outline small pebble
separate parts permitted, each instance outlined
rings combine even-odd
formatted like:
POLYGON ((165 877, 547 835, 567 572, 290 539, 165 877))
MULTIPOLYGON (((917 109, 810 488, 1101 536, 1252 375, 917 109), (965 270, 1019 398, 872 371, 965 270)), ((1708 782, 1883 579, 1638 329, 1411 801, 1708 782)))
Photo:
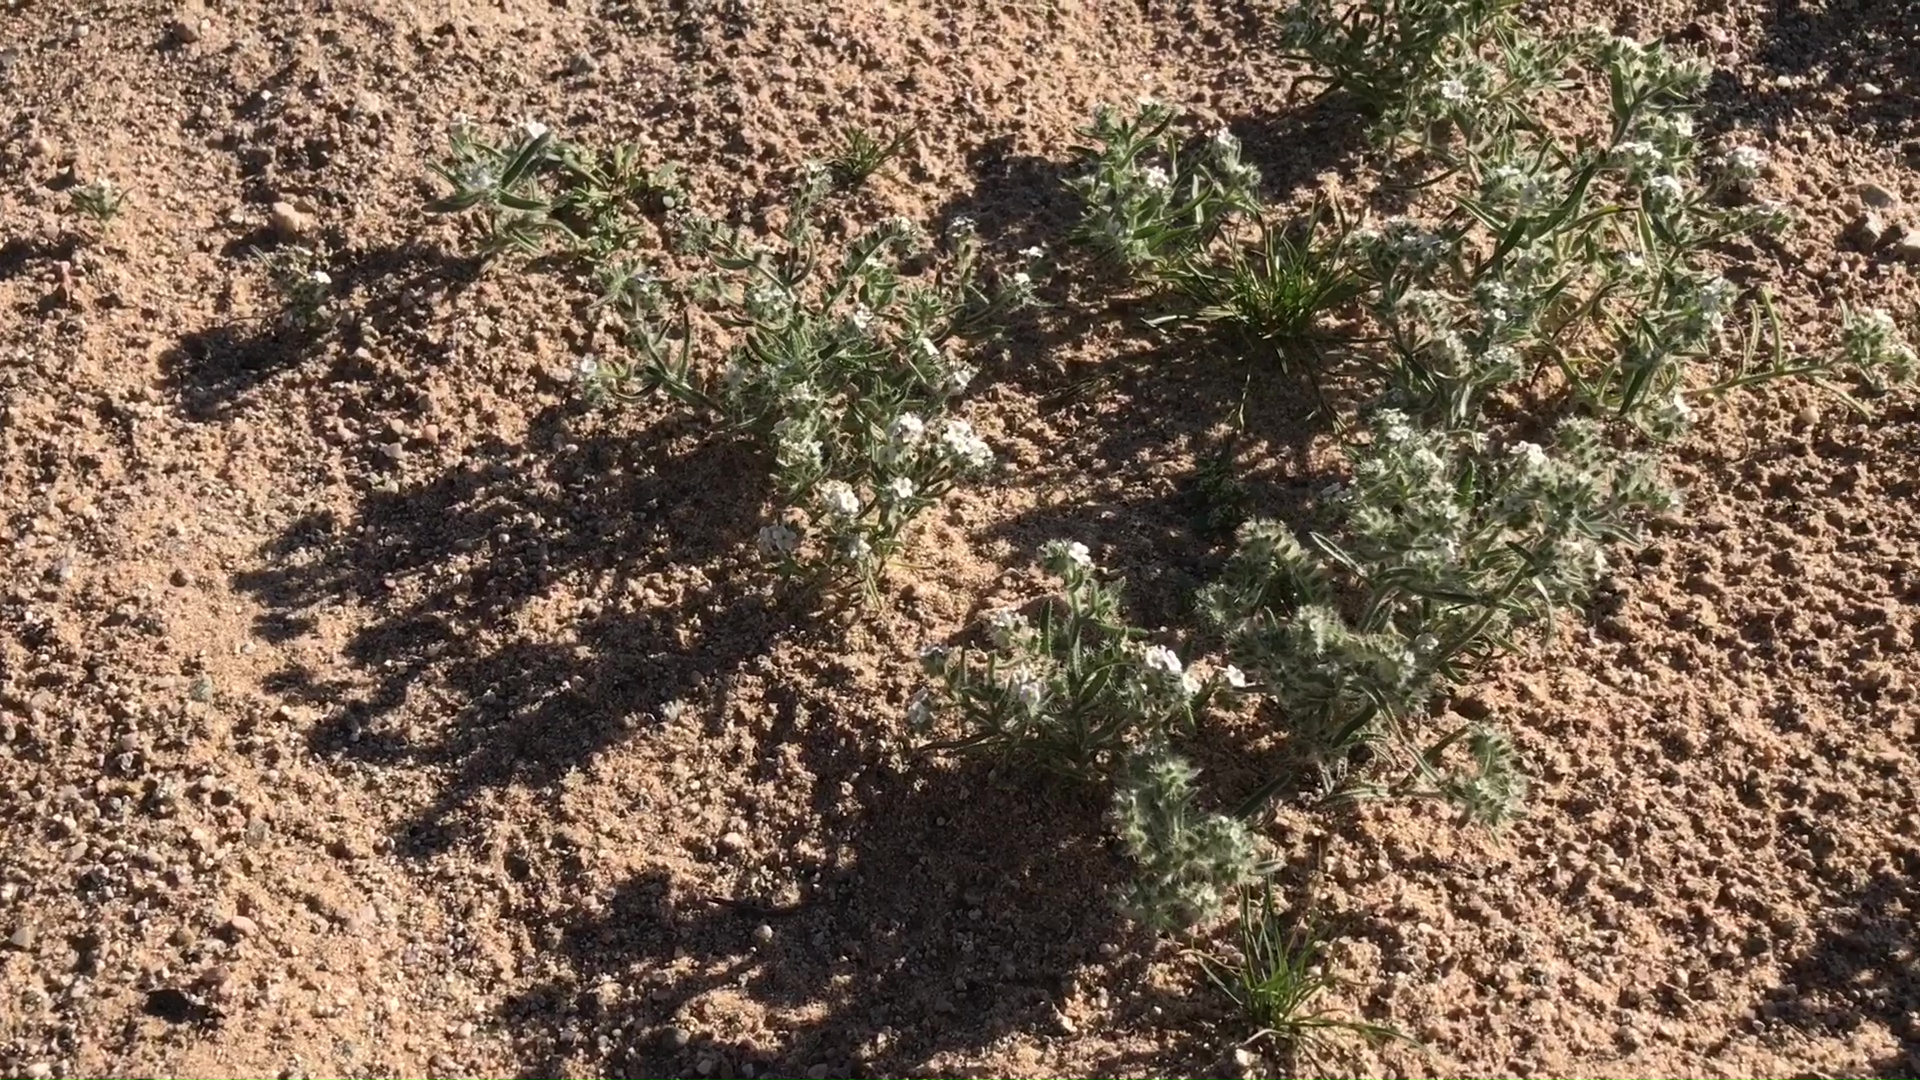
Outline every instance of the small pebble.
POLYGON ((670 1048, 679 1049, 686 1047, 691 1042, 691 1033, 685 1029, 680 1027, 668 1028, 664 1035, 664 1041, 670 1048))
POLYGON ((774 932, 771 926, 763 923, 756 927, 753 932, 753 937, 756 942, 762 945, 770 944, 774 937, 774 932))
POLYGON ((8 940, 10 946, 21 951, 27 951, 32 949, 37 940, 37 933, 32 926, 20 925, 12 934, 8 940))
POLYGON ((592 74, 598 70, 598 62, 588 53, 579 53, 572 56, 568 62, 567 69, 570 74, 576 76, 583 76, 592 74))
POLYGON ((303 239, 313 231, 313 220, 288 202, 276 202, 270 207, 268 220, 269 226, 279 239, 288 242, 294 242, 303 239))
POLYGON ((248 916, 236 914, 227 921, 226 927, 235 939, 244 939, 257 934, 259 928, 257 923, 248 916))
POLYGON ((1856 192, 1867 207, 1877 210, 1890 210, 1896 208, 1901 200, 1886 187, 1874 182, 1863 182, 1856 188, 1856 192))

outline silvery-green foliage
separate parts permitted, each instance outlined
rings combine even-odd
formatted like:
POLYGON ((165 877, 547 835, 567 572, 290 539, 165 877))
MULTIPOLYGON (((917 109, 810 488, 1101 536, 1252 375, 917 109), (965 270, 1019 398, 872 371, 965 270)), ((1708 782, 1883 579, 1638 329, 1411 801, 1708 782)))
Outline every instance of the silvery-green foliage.
POLYGON ((1257 193, 1258 171, 1243 162, 1240 141, 1223 127, 1203 139, 1192 138, 1168 106, 1146 100, 1131 115, 1103 106, 1084 134, 1096 144, 1082 149, 1089 171, 1068 183, 1081 201, 1081 218, 1072 235, 1104 264, 1128 272, 1137 282, 1177 296, 1183 302, 1170 313, 1148 320, 1155 327, 1189 324, 1225 330, 1245 347, 1277 353, 1283 361, 1310 350, 1317 343, 1320 316, 1352 299, 1363 289, 1346 247, 1347 228, 1338 213, 1320 209, 1298 224, 1269 221, 1257 193))
MULTIPOLYGON (((1202 610, 1226 633, 1234 658, 1277 705, 1287 725, 1332 759, 1359 741, 1383 741, 1425 762, 1417 727, 1431 701, 1511 644, 1516 634, 1581 601, 1607 568, 1605 546, 1630 535, 1638 516, 1671 506, 1671 495, 1654 480, 1651 463, 1612 446, 1600 426, 1577 418, 1561 422, 1549 447, 1518 440, 1496 447, 1481 433, 1421 426, 1396 409, 1374 412, 1368 442, 1352 451, 1352 483, 1326 492, 1328 529, 1302 538, 1277 521, 1249 521, 1221 577, 1201 593, 1202 610)), ((1497 800, 1467 800, 1461 808, 1488 815, 1497 800)), ((1440 786, 1444 790, 1474 795, 1486 785, 1440 786)))
POLYGON ((69 205, 72 211, 91 219, 102 231, 118 216, 125 199, 125 193, 110 180, 101 179, 90 183, 75 186, 69 190, 69 205))
POLYGON ((1214 915, 1241 886, 1257 878, 1260 869, 1257 842, 1240 818, 1203 811, 1197 804, 1197 769, 1159 745, 1129 755, 1117 778, 1112 814, 1121 840, 1135 862, 1135 873, 1123 890, 1120 906, 1130 915, 1155 930, 1172 931, 1194 925, 1214 915))
POLYGON ((683 199, 673 168, 648 166, 636 146, 619 143, 603 151, 558 139, 544 124, 528 120, 502 141, 487 140, 468 119, 458 118, 450 128, 448 157, 429 168, 453 188, 452 193, 428 203, 427 210, 437 214, 474 214, 479 224, 481 254, 492 257, 512 251, 539 256, 554 235, 575 252, 594 261, 612 259, 631 249, 640 238, 642 215, 674 209, 683 199))
POLYGON ((1082 202, 1082 217, 1071 238, 1090 247, 1104 264, 1129 274, 1150 279, 1158 272, 1204 250, 1232 220, 1257 214, 1258 171, 1242 159, 1240 142, 1224 128, 1194 146, 1174 126, 1175 110, 1155 101, 1144 101, 1132 116, 1105 105, 1096 112, 1092 125, 1079 133, 1093 144, 1080 150, 1090 169, 1068 183, 1082 202))
POLYGON ((980 271, 978 239, 964 221, 937 246, 918 225, 904 219, 888 220, 850 239, 835 257, 823 243, 814 218, 834 183, 826 167, 808 168, 777 236, 763 237, 688 214, 680 218, 689 249, 706 256, 713 268, 689 289, 705 313, 698 324, 686 311, 673 320, 660 284, 639 267, 609 269, 603 288, 618 299, 630 354, 589 360, 581 371, 590 395, 626 400, 660 391, 764 439, 785 509, 757 535, 760 551, 789 570, 809 569, 874 586, 879 568, 898 549, 905 525, 961 482, 980 477, 992 467, 994 455, 957 408, 976 373, 974 347, 994 333, 1006 312, 1033 302, 1031 280, 1023 270, 991 285, 980 271), (718 362, 696 363, 696 351, 718 362))
POLYGON ((315 334, 325 329, 332 318, 334 283, 319 253, 302 246, 288 244, 260 257, 271 284, 280 297, 283 306, 279 318, 284 327, 306 334, 315 334))
POLYGON ((1882 309, 1855 310, 1847 306, 1842 312, 1842 361, 1878 389, 1890 382, 1904 384, 1912 381, 1920 364, 1915 348, 1901 332, 1890 314, 1882 309))
POLYGON ((1282 27, 1283 41, 1318 69, 1312 76, 1352 96, 1386 131, 1411 130, 1418 126, 1418 107, 1435 98, 1464 108, 1479 103, 1482 108, 1516 97, 1492 71, 1475 68, 1483 44, 1509 38, 1519 0, 1361 0, 1355 3, 1337 3, 1333 0, 1296 0, 1282 27))
POLYGON ((1610 138, 1602 143, 1573 140, 1530 124, 1511 124, 1465 149, 1453 212, 1434 227, 1401 218, 1360 233, 1365 263, 1378 288, 1372 307, 1390 345, 1385 371, 1398 405, 1437 424, 1457 427, 1474 423, 1487 397, 1549 369, 1560 374, 1577 408, 1627 418, 1659 438, 1683 432, 1689 415, 1687 369, 1726 352, 1722 332, 1739 299, 1738 290, 1703 267, 1708 247, 1761 226, 1779 227, 1777 211, 1738 203, 1738 186, 1758 152, 1730 153, 1740 168, 1704 170, 1692 112, 1705 75, 1702 66, 1629 41, 1607 38, 1583 55, 1603 72, 1611 108, 1610 138))
POLYGON ((1234 669, 1203 679, 1166 646, 1143 643, 1143 633, 1126 622, 1122 609, 1122 582, 1103 580, 1083 543, 1054 541, 1042 548, 1041 564, 1060 584, 1060 592, 1042 605, 1033 621, 1013 609, 992 612, 985 622, 990 648, 978 650, 932 650, 922 659, 937 687, 915 698, 912 717, 920 726, 951 716, 966 733, 955 745, 1033 761, 1046 768, 1085 779, 1111 775, 1131 747, 1191 730, 1196 715, 1217 692, 1229 692, 1242 680, 1234 669))

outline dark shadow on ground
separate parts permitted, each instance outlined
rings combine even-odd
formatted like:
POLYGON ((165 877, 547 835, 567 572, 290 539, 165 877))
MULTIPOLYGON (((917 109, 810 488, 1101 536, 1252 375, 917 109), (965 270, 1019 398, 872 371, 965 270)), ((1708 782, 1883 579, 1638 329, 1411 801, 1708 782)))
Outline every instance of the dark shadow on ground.
POLYGON ((1895 868, 1876 873, 1862 888, 1821 913, 1824 926, 1814 945, 1784 972, 1775 998, 1757 1005, 1756 1014, 1762 1020, 1840 1038, 1868 1023, 1882 1024, 1899 1043, 1897 1055, 1869 1064, 1867 1075, 1890 1078, 1920 1076, 1920 970, 1913 958, 1920 953, 1920 853, 1911 850, 1894 854, 1895 868))
POLYGON ((1717 78, 1709 94, 1717 111, 1735 119, 1754 118, 1767 122, 1792 113, 1819 115, 1840 135, 1860 129, 1886 139, 1920 138, 1920 84, 1912 73, 1920 69, 1920 23, 1909 0, 1857 0, 1824 4, 1806 0, 1773 0, 1763 43, 1749 64, 1747 79, 1717 78), (1776 82, 1783 74, 1801 80, 1782 87, 1776 82))
POLYGON ((815 883, 796 905, 771 911, 751 898, 701 896, 675 887, 664 875, 642 873, 624 883, 596 919, 560 928, 564 975, 506 1004, 501 1019, 521 1037, 557 1046, 553 1056, 526 1061, 526 1076, 558 1075, 570 1066, 562 1045, 592 1046, 594 1033, 617 1032, 604 1055, 587 1054, 592 1070, 617 1075, 893 1076, 925 1074, 942 1054, 971 1054, 1015 1033, 1068 1032, 1060 1017, 1109 984, 1116 1023, 1174 1028, 1192 1023, 1191 1007, 1177 996, 1120 990, 1140 976, 1152 948, 1150 938, 1121 921, 1108 892, 1126 871, 1124 860, 1104 843, 1104 799, 1089 789, 1039 783, 1020 772, 996 774, 980 759, 876 769, 857 732, 838 730, 798 742, 842 828, 813 839, 831 854, 802 870, 815 883), (701 1024, 701 997, 744 995, 787 1023, 765 1037, 732 1036, 701 1024), (596 995, 607 983, 624 988, 618 995, 596 995), (566 1026, 586 1028, 569 1040, 566 1026))
MULTIPOLYGON (((295 369, 327 359, 333 379, 352 379, 361 363, 354 353, 371 339, 407 344, 410 358, 432 361, 446 352, 427 335, 428 316, 476 279, 480 263, 412 242, 322 259, 321 266, 331 277, 334 300, 352 299, 350 319, 309 329, 295 323, 283 301, 253 316, 230 316, 209 327, 185 335, 160 358, 163 380, 187 417, 205 422, 226 417, 246 402, 261 385, 295 369)), ((251 262, 272 244, 264 238, 250 235, 236 242, 233 257, 242 260, 242 272, 259 276, 262 290, 268 289, 264 269, 251 262)))
POLYGON ((240 574, 235 583, 268 608, 258 632, 271 641, 288 641, 313 631, 320 611, 345 603, 363 613, 341 651, 360 677, 353 686, 322 683, 302 668, 284 671, 271 690, 333 706, 309 737, 315 751, 376 765, 424 770, 446 776, 434 804, 399 828, 399 849, 423 855, 455 843, 463 810, 484 790, 516 784, 540 789, 631 732, 703 679, 761 651, 788 622, 748 573, 704 588, 648 593, 638 580, 683 565, 723 568, 749 550, 765 494, 754 482, 714 484, 714 477, 761 477, 765 471, 738 440, 697 437, 669 422, 638 436, 605 427, 576 433, 580 410, 560 407, 536 417, 527 443, 485 442, 438 476, 400 491, 367 493, 350 521, 317 514, 294 525, 267 549, 265 568, 240 574), (531 610, 561 594, 588 598, 568 610, 543 613, 539 632, 520 631, 531 610), (431 709, 402 709, 423 695, 431 709))

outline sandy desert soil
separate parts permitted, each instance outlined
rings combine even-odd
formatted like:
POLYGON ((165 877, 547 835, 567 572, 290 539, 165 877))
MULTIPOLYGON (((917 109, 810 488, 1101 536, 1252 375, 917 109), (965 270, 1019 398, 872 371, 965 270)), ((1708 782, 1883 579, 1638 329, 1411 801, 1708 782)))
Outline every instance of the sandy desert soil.
MULTIPOLYGON (((657 407, 610 413, 580 406, 569 373, 599 342, 563 274, 475 267, 419 208, 452 114, 639 142, 685 167, 697 198, 751 221, 843 123, 913 124, 918 136, 869 197, 872 212, 976 220, 999 252, 1060 240, 1071 133, 1095 104, 1153 93, 1234 128, 1279 190, 1342 183, 1360 157, 1351 126, 1314 110, 1270 52, 1259 7, 1220 0, 226 0, 205 5, 7 0, 0 9, 0 1074, 1158 1075, 1277 1068, 1393 1073, 1912 1075, 1920 1066, 1920 722, 1912 655, 1920 624, 1920 416, 1899 396, 1866 422, 1801 389, 1732 400, 1709 418, 1676 463, 1691 508, 1620 570, 1591 622, 1502 667, 1475 696, 1510 719, 1536 778, 1532 815, 1499 837, 1461 830, 1432 807, 1376 806, 1342 817, 1283 814, 1274 838, 1290 852, 1329 849, 1324 900, 1348 985, 1330 1004, 1417 1035, 1424 1048, 1343 1043, 1318 1062, 1234 1061, 1235 1027, 1182 952, 1114 916, 1105 890, 1125 873, 1094 795, 974 760, 920 761, 900 724, 919 645, 956 636, 979 609, 1034 593, 1027 552, 1057 534, 1082 539, 1132 580, 1147 620, 1167 622, 1225 552, 1191 512, 1193 466, 1244 385, 1272 449, 1245 462, 1276 503, 1317 480, 1286 448, 1299 388, 1284 378, 1170 351, 1069 290, 990 367, 970 415, 1015 470, 933 513, 888 586, 895 602, 844 625, 799 611, 746 550, 768 503, 748 448, 657 407), (267 208, 291 202, 327 251, 348 315, 338 338, 309 349, 273 332, 274 302, 247 253, 276 243, 267 208), (61 214, 67 185, 104 176, 130 192, 122 219, 96 241, 61 214)), ((1903 0, 1540 2, 1545 18, 1664 38, 1713 59, 1715 119, 1773 154, 1761 193, 1794 206, 1804 226, 1728 269, 1775 285, 1805 340, 1826 340, 1842 300, 1912 309, 1915 269, 1845 239, 1864 181, 1897 201, 1887 216, 1920 227, 1920 33, 1903 0)), ((1228 787, 1256 782, 1252 763, 1209 762, 1228 787)))

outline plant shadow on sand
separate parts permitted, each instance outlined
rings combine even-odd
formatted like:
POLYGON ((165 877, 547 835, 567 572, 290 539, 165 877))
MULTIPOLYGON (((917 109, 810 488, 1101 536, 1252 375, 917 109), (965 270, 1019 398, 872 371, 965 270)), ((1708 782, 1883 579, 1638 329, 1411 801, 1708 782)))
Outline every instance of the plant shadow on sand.
MULTIPOLYGON (((816 839, 832 853, 801 869, 815 884, 798 903, 771 909, 749 900, 692 894, 658 873, 640 873, 621 885, 596 917, 563 927, 558 948, 566 974, 505 1004, 501 1019, 522 1036, 564 1048, 569 1015, 586 1015, 592 1031, 616 1036, 597 1053, 574 1042, 598 1070, 624 1075, 908 1075, 953 1068, 940 1054, 977 1052, 1004 1037, 1073 1030, 1063 1015, 1094 1003, 1106 1023, 1160 1027, 1169 1041, 1192 1036, 1177 1029, 1190 1004, 1162 993, 1104 995, 1104 986, 1138 981, 1152 952, 1151 937, 1120 919, 1108 891, 1124 872, 1123 859, 1101 841, 1103 801, 1083 789, 1041 786, 1016 771, 1001 775, 977 759, 896 771, 870 767, 854 732, 800 742, 818 778, 814 797, 841 827, 816 839), (723 1014, 726 1000, 749 999, 765 1012, 769 1031, 733 1036, 707 1018, 723 1014), (1090 964, 1104 965, 1098 987, 1079 974, 1090 964)), ((527 1060, 527 1076, 552 1075, 568 1068, 568 1054, 527 1060)))
MULTIPOLYGON (((476 260, 448 255, 432 247, 410 243, 345 254, 328 265, 336 298, 363 293, 351 322, 341 327, 339 342, 328 342, 288 325, 284 306, 250 317, 230 316, 206 328, 185 335, 160 358, 164 383, 177 397, 182 414, 196 421, 220 420, 240 408, 264 384, 329 355, 334 379, 353 379, 359 370, 356 348, 370 338, 406 341, 414 357, 432 359, 445 351, 428 347, 418 327, 421 313, 452 298, 476 280, 480 266, 476 260)), ((267 238, 249 235, 228 245, 235 257, 271 244, 267 238)))
POLYGON ((550 451, 576 409, 555 408, 535 419, 531 443, 484 442, 448 471, 414 488, 366 494, 351 522, 320 513, 298 522, 269 547, 266 568, 241 574, 236 584, 266 604, 261 636, 284 643, 312 631, 318 612, 344 601, 368 612, 341 651, 370 684, 362 688, 321 682, 303 668, 283 671, 272 690, 318 702, 343 702, 309 736, 316 751, 388 766, 451 771, 437 802, 401 829, 400 847, 425 853, 455 842, 447 826, 479 791, 509 785, 544 786, 630 733, 649 713, 767 647, 783 624, 766 597, 742 591, 681 589, 676 596, 600 595, 605 581, 629 582, 680 565, 706 565, 738 553, 757 527, 762 491, 713 485, 713 476, 756 475, 738 441, 692 437, 673 423, 659 425, 636 443, 603 431, 550 451), (553 597, 584 585, 585 602, 547 619, 548 633, 521 636, 515 625, 553 597), (430 695, 440 722, 402 723, 414 694, 430 695), (652 457, 651 467, 629 467, 629 453, 652 457))
POLYGON ((1898 1044, 1898 1054, 1870 1064, 1862 1075, 1893 1078, 1920 1075, 1920 973, 1912 959, 1920 949, 1920 919, 1915 899, 1920 893, 1920 852, 1909 850, 1894 856, 1895 868, 1879 872, 1854 893, 1840 898, 1840 907, 1829 912, 1831 923, 1811 948, 1792 962, 1772 999, 1758 1004, 1755 1016, 1760 1020, 1827 1035, 1844 1036, 1871 1022, 1884 1026, 1898 1044))
MULTIPOLYGON (((1153 938, 1118 915, 1111 895, 1129 869, 1105 827, 1106 794, 976 759, 900 762, 804 674, 766 689, 755 756, 798 754, 812 786, 782 799, 808 803, 807 822, 784 835, 778 865, 810 886, 795 907, 698 891, 696 876, 664 867, 641 869, 610 890, 567 860, 520 887, 578 900, 525 906, 521 930, 550 949, 540 981, 501 1006, 527 1076, 577 1067, 630 1074, 828 1071, 831 1075, 909 1073, 1016 1033, 1066 1032, 1063 1010, 1154 1035, 1103 1061, 1095 1071, 1211 1070, 1222 1060, 1217 1000, 1146 985, 1153 938), (748 999, 767 1019, 753 1036, 699 1021, 714 1000, 748 999)), ((486 439, 433 476, 363 493, 349 514, 314 513, 285 530, 235 583, 266 608, 258 633, 279 644, 313 639, 346 612, 342 680, 290 665, 267 689, 320 708, 308 741, 318 755, 421 778, 430 797, 389 824, 397 854, 427 860, 483 840, 499 792, 535 792, 541 818, 562 819, 561 780, 627 741, 648 739, 677 703, 722 698, 732 678, 794 636, 818 636, 796 596, 770 589, 750 550, 769 498, 764 465, 746 443, 658 413, 646 427, 559 405, 532 417, 524 439, 486 439)), ((1272 444, 1267 468, 1288 474, 1257 509, 1282 514, 1315 485, 1304 450, 1314 428, 1297 381, 1272 370, 1145 354, 1116 374, 1142 424, 1098 424, 1093 403, 1072 419, 1079 387, 1041 362, 1115 315, 1083 307, 1015 328, 1000 378, 1049 396, 1091 440, 1081 457, 1153 465, 1213 430, 1251 392, 1246 412, 1272 444)), ((1117 496, 1084 498, 1007 524, 1019 544, 1107 528, 1116 570, 1180 565, 1181 575, 1140 582, 1148 611, 1169 621, 1203 574, 1191 555, 1191 491, 1154 482, 1107 465, 1117 496)), ((989 154, 978 161, 980 188, 935 219, 974 213, 998 245, 1058 244, 1068 209, 1057 165, 989 154)), ((214 417, 258 381, 254 368, 178 364, 175 376, 214 417)), ((406 333, 405 289, 377 289, 369 268, 368 293, 387 292, 382 337, 406 333)), ((452 282, 429 265, 422 288, 452 282)), ((420 260, 392 251, 403 274, 420 260)))
MULTIPOLYGON (((976 1051, 1012 1031, 1057 1030, 1080 967, 1102 957, 1125 976, 1144 970, 1152 938, 1123 922, 1111 900, 1126 863, 1105 841, 1105 796, 975 760, 893 762, 802 678, 767 690, 755 758, 794 752, 811 776, 809 826, 780 837, 778 865, 811 888, 792 910, 697 891, 686 874, 644 870, 608 892, 565 859, 523 885, 573 902, 523 905, 526 939, 548 942, 550 977, 501 1006, 527 1075, 550 1075, 584 1061, 595 1071, 642 1075, 812 1069, 908 1072, 944 1052, 976 1051), (775 1033, 735 1038, 713 1029, 681 1047, 665 1036, 673 1025, 697 1029, 703 999, 744 996, 780 1022, 775 1033), (770 944, 753 937, 762 922, 774 931, 770 944)), ((269 608, 261 634, 285 642, 312 632, 326 607, 344 603, 370 614, 350 632, 342 652, 364 681, 326 684, 299 667, 284 671, 272 690, 330 706, 309 737, 316 753, 429 778, 436 797, 391 825, 398 854, 428 859, 483 838, 489 791, 558 792, 563 777, 625 740, 646 739, 668 702, 724 697, 726 681, 795 630, 804 615, 742 582, 765 575, 726 562, 750 545, 766 492, 713 479, 763 473, 739 441, 693 437, 668 420, 635 442, 580 431, 576 451, 555 455, 501 443, 479 447, 460 465, 417 487, 366 496, 351 522, 313 516, 288 530, 240 584, 269 608), (702 565, 717 584, 632 610, 582 584, 661 571, 702 565), (571 630, 528 640, 505 630, 567 587, 596 597, 571 630)), ((558 408, 536 420, 529 444, 547 446, 577 412, 558 408)), ((1145 1024, 1159 998, 1117 994, 1112 1009, 1145 1024)), ((1192 1006, 1168 998, 1163 1015, 1176 1018, 1192 1006)), ((557 801, 537 812, 556 821, 567 813, 557 801)))
POLYGON ((1816 115, 1836 134, 1846 135, 1862 129, 1890 140, 1920 138, 1920 89, 1912 85, 1910 73, 1920 66, 1920 27, 1910 0, 1860 0, 1856 2, 1819 4, 1800 0, 1773 0, 1763 39, 1745 79, 1717 76, 1709 96, 1715 112, 1735 121, 1751 119, 1770 126, 1789 116, 1799 124, 1816 115), (1801 78, 1782 87, 1775 81, 1782 75, 1801 78))

